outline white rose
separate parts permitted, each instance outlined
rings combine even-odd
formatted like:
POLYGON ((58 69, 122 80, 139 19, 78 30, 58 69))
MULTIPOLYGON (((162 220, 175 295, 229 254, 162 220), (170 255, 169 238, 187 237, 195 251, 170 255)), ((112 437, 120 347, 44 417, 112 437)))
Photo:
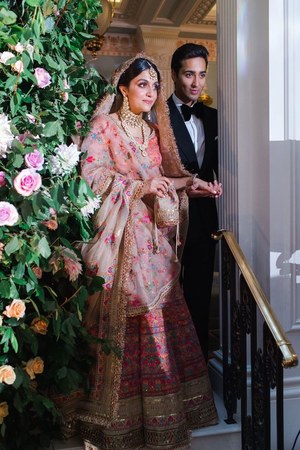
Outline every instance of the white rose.
POLYGON ((14 136, 11 132, 10 127, 10 122, 5 114, 1 114, 0 117, 0 157, 5 158, 6 154, 10 152, 9 150, 11 146, 12 141, 14 140, 14 136))
POLYGON ((0 61, 2 64, 6 64, 8 60, 16 56, 11 52, 10 52, 4 51, 6 52, 0 53, 0 61))

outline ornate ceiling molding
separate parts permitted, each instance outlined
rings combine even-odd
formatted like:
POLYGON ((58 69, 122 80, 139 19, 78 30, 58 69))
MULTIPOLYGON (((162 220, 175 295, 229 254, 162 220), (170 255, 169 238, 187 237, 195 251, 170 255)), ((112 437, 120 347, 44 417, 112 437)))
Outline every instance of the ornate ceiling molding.
POLYGON ((216 22, 214 19, 213 15, 207 17, 212 8, 216 4, 216 0, 187 0, 183 8, 181 0, 154 0, 147 2, 143 2, 140 0, 123 0, 123 2, 119 8, 115 10, 114 20, 121 21, 133 24, 146 25, 152 25, 181 26, 185 24, 190 25, 196 24, 211 25, 216 26, 216 22))
POLYGON ((125 10, 122 12, 120 12, 116 11, 115 14, 116 19, 125 20, 132 20, 136 15, 141 6, 141 1, 139 0, 129 0, 127 4, 125 10))
POLYGON ((217 0, 202 0, 200 4, 193 13, 187 21, 186 23, 189 24, 199 24, 212 25, 216 25, 216 21, 206 20, 205 21, 205 17, 210 11, 215 4, 217 0))

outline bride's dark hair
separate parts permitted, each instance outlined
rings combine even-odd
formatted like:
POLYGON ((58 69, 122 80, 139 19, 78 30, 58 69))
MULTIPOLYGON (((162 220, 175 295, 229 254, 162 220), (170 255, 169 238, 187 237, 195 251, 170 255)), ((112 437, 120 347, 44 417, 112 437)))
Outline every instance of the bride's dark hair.
POLYGON ((147 59, 145 58, 137 58, 137 59, 133 61, 131 65, 128 68, 121 76, 118 83, 118 86, 122 85, 128 87, 132 79, 133 79, 137 76, 142 72, 146 70, 151 68, 151 67, 156 71, 158 83, 160 83, 160 74, 155 64, 147 59))

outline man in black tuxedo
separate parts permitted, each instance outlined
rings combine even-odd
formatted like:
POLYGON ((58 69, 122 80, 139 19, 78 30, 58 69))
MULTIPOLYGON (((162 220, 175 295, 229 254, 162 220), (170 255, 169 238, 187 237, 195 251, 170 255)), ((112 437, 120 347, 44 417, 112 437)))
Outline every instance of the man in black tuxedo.
MULTIPOLYGON (((216 179, 218 175, 218 145, 217 110, 202 104, 198 99, 205 85, 208 60, 208 52, 206 48, 199 44, 188 43, 178 48, 172 56, 171 67, 175 90, 168 100, 171 122, 182 162, 187 170, 205 180, 214 184, 217 198, 222 194, 222 186, 216 179)), ((215 198, 201 192, 188 191, 189 197, 189 227, 182 260, 182 279, 184 294, 193 319, 204 355, 207 361, 208 355, 209 316, 214 267, 215 249, 215 243, 211 238, 211 233, 218 229, 217 211, 215 198)))

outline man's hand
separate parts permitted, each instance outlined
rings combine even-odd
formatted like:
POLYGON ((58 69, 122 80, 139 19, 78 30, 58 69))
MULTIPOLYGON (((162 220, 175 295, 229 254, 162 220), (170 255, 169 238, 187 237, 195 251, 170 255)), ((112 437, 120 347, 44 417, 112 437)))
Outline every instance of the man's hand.
POLYGON ((213 183, 211 182, 207 182, 201 179, 193 177, 195 178, 187 180, 186 191, 189 197, 206 197, 217 198, 222 195, 222 184, 215 179, 213 183))

